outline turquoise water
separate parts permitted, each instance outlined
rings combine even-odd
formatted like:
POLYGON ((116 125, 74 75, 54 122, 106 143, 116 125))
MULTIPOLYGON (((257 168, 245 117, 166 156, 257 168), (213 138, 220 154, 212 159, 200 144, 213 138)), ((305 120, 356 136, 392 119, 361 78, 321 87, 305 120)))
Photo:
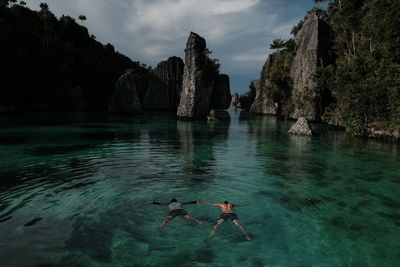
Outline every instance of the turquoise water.
POLYGON ((209 123, 177 121, 172 114, 146 114, 134 117, 109 117, 100 115, 68 114, 20 114, 11 119, 3 116, 0 121, 0 266, 397 266, 400 259, 400 157, 398 145, 378 141, 355 139, 341 131, 314 124, 319 135, 315 137, 294 137, 286 134, 292 123, 277 120, 273 117, 259 116, 229 112, 230 120, 209 123), (167 207, 144 204, 152 200, 166 202, 174 197, 182 201, 200 200, 214 202, 228 201, 249 206, 236 208, 239 218, 252 237, 251 242, 230 222, 225 222, 214 238, 207 240, 209 232, 220 215, 219 208, 202 204, 184 206, 188 213, 203 221, 202 226, 178 217, 162 229, 158 227, 167 214, 167 207))

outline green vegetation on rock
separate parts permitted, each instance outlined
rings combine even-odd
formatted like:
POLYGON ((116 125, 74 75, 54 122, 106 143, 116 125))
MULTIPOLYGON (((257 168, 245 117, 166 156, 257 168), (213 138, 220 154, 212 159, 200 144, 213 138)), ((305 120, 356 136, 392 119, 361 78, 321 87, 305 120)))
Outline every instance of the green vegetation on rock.
MULTIPOLYGON (((334 43, 333 52, 336 58, 335 63, 327 67, 321 75, 319 83, 324 85, 337 96, 337 101, 330 109, 335 114, 340 113, 342 118, 341 124, 351 130, 354 134, 364 136, 369 135, 371 128, 390 131, 400 130, 400 10, 400 1, 384 0, 377 1, 373 0, 337 0, 329 2, 328 12, 334 32, 334 43)), ((324 118, 328 121, 332 118, 328 113, 324 118)))
MULTIPOLYGON (((303 64, 291 65, 299 53, 303 53, 309 62, 313 62, 313 57, 304 53, 303 48, 296 47, 294 40, 290 40, 284 44, 286 48, 271 55, 271 61, 261 78, 262 82, 260 90, 264 90, 268 98, 278 105, 277 115, 281 115, 287 118, 298 116, 291 114, 293 107, 297 107, 296 114, 313 110, 316 118, 328 123, 345 127, 355 135, 372 137, 383 136, 399 138, 400 122, 400 1, 386 0, 318 0, 317 2, 328 2, 327 13, 316 8, 308 12, 304 19, 291 30, 297 39, 311 34, 309 25, 313 22, 316 26, 315 18, 325 17, 327 25, 321 24, 313 29, 319 38, 316 55, 316 70, 310 78, 314 82, 312 88, 305 88, 303 79, 300 88, 310 94, 300 97, 296 97, 297 92, 294 88, 293 74, 304 70, 303 64), (307 23, 308 28, 301 31, 307 23)), ((270 48, 279 49, 283 47, 283 40, 275 39, 270 48)))
MULTIPOLYGON (((25 3, 14 4, 10 1, 1 0, 0 8, 0 110, 6 111, 15 110, 94 109, 106 110, 115 84, 119 77, 128 69, 134 70, 135 80, 144 85, 138 87, 139 95, 144 93, 145 84, 148 71, 137 62, 133 62, 127 57, 117 52, 111 44, 104 45, 95 40, 94 36, 89 34, 87 29, 68 16, 63 16, 57 19, 50 10, 46 3, 42 3, 40 11, 33 11, 25 7, 25 3)), ((82 15, 80 19, 87 19, 82 15)))

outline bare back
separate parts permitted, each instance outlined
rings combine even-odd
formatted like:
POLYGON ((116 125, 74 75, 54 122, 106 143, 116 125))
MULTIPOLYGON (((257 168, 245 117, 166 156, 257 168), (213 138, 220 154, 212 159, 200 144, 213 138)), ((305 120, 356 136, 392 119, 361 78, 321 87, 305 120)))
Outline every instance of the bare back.
POLYGON ((215 206, 219 206, 221 209, 223 214, 224 213, 234 213, 233 207, 236 205, 232 204, 229 204, 222 203, 218 204, 214 204, 215 206))

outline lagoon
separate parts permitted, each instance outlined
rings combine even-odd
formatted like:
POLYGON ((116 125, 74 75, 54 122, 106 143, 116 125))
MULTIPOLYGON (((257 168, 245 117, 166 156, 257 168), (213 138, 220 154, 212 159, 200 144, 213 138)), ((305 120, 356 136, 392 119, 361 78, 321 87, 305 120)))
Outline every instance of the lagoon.
POLYGON ((229 111, 220 114, 226 119, 215 123, 178 121, 173 114, 149 113, 133 116, 110 116, 103 114, 65 113, 34 113, 0 117, 0 266, 183 266, 394 266, 398 264, 400 252, 400 152, 398 144, 371 140, 356 139, 341 130, 321 125, 312 125, 319 134, 314 137, 289 136, 287 132, 293 123, 279 120, 274 117, 229 111), (158 227, 169 211, 165 207, 145 204, 152 200, 166 202, 174 197, 181 201, 200 200, 214 202, 228 201, 249 206, 236 208, 239 218, 252 237, 249 242, 231 222, 224 223, 214 238, 207 240, 208 234, 220 214, 219 208, 201 204, 184 206, 187 211, 204 222, 201 226, 181 218, 174 219, 163 230, 158 227))

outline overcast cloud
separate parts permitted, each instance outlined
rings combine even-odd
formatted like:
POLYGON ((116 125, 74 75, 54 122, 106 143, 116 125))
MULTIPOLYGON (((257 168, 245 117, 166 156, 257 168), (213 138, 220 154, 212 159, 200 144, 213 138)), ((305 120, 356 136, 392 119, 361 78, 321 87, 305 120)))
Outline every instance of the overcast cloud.
POLYGON ((83 13, 88 18, 83 23, 100 42, 113 44, 117 50, 135 60, 153 66, 159 62, 175 55, 184 58, 184 48, 190 31, 195 32, 206 38, 208 48, 213 51, 212 57, 219 58, 221 63, 221 71, 230 75, 231 79, 231 89, 235 92, 246 92, 250 80, 257 79, 262 66, 271 51, 267 48, 274 38, 289 39, 291 28, 315 5, 313 0, 25 0, 31 8, 38 9, 40 2, 47 2, 52 12, 58 17, 64 14, 76 18, 83 13))

